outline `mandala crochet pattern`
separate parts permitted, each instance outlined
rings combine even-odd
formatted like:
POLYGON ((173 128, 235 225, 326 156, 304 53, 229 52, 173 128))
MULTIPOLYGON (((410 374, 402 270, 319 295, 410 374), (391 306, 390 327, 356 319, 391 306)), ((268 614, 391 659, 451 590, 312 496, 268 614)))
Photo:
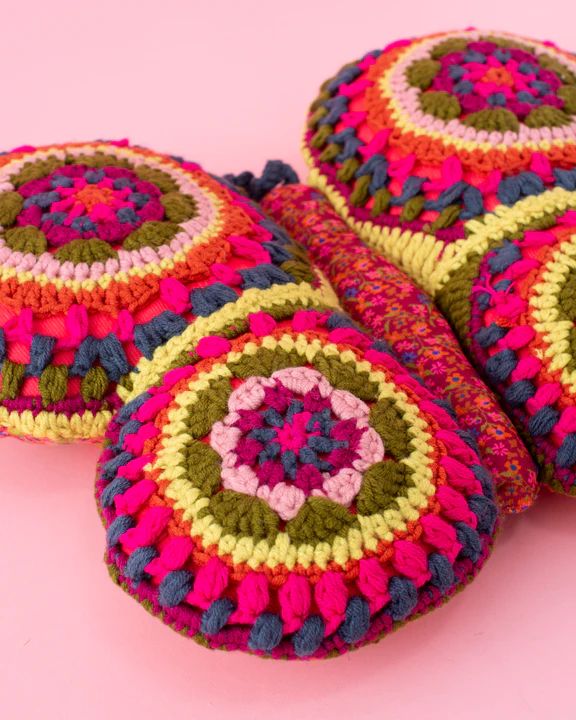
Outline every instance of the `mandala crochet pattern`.
POLYGON ((400 41, 347 66, 324 86, 312 108, 305 140, 305 154, 311 169, 311 184, 326 194, 335 209, 362 240, 411 275, 435 299, 473 359, 499 395, 538 460, 541 480, 557 491, 576 494, 576 427, 571 419, 575 411, 572 340, 575 315, 570 309, 576 177, 576 58, 552 45, 504 33, 494 34, 471 30, 400 41))
POLYGON ((117 391, 141 357, 151 357, 156 348, 184 329, 195 318, 205 318, 273 284, 287 288, 298 286, 311 303, 320 283, 302 259, 303 251, 285 238, 270 246, 273 235, 265 216, 193 164, 120 142, 77 143, 41 148, 24 147, 0 156, 0 432, 40 440, 101 439, 113 412, 121 406, 117 391))

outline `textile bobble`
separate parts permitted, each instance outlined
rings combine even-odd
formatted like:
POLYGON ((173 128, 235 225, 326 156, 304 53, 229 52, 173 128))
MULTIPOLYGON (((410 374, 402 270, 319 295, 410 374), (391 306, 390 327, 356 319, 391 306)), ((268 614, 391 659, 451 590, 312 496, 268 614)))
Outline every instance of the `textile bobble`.
MULTIPOLYGON (((201 170, 198 166, 121 141, 81 143, 19 148, 0 157, 0 434, 40 441, 101 440, 110 418, 121 406, 129 374, 142 356, 151 359, 157 349, 201 317, 207 334, 225 318, 233 319, 236 303, 258 307, 256 290, 282 285, 289 295, 301 286, 308 305, 315 305, 319 280, 301 258, 302 251, 287 238, 275 243, 275 254, 267 249, 273 236, 267 219, 254 208, 248 208, 246 199, 201 170)), ((200 346, 200 352, 220 352, 218 348, 211 339, 200 346)), ((276 183, 283 172, 271 165, 269 175, 276 183)))
MULTIPOLYGON (((303 151, 311 170, 310 184, 323 193, 343 220, 370 248, 405 271, 430 294, 455 330, 459 340, 496 393, 537 461, 540 482, 559 492, 576 496, 576 427, 574 423, 573 313, 571 309, 576 218, 576 57, 551 44, 508 34, 469 30, 398 41, 351 64, 326 83, 310 110, 303 151)), ((521 473, 524 467, 514 458, 511 469, 521 473)))
MULTIPOLYGON (((400 364, 383 343, 374 341, 340 310, 333 292, 297 245, 246 199, 221 186, 221 203, 234 201, 238 216, 251 218, 253 233, 232 231, 228 242, 242 257, 229 266, 243 279, 218 271, 215 283, 190 291, 191 321, 150 355, 144 354, 122 391, 123 406, 110 422, 98 471, 97 498, 107 531, 107 559, 114 581, 167 624, 209 648, 238 649, 265 657, 299 659, 331 657, 380 638, 406 621, 442 604, 475 576, 490 552, 498 516, 489 474, 449 407, 400 364), (247 272, 247 255, 257 257, 256 274, 247 272)), ((169 281, 162 291, 174 306, 187 304, 181 287, 169 281)))

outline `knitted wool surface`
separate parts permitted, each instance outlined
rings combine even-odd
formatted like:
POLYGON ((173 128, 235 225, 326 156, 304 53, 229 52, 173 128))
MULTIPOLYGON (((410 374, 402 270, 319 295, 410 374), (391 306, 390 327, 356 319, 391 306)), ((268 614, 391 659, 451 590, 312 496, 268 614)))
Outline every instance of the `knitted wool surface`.
POLYGON ((117 391, 141 357, 151 357, 156 348, 198 318, 206 323, 224 305, 247 302, 273 283, 287 292, 298 287, 301 298, 313 304, 320 285, 307 264, 302 262, 302 250, 286 240, 270 245, 273 234, 266 219, 196 165, 121 142, 71 144, 38 148, 24 147, 0 156, 0 433, 42 440, 101 439, 112 414, 121 404, 117 391))
POLYGON ((292 184, 272 190, 262 201, 262 207, 300 243, 308 249, 315 264, 324 272, 336 291, 344 309, 376 337, 386 341, 404 365, 423 379, 427 388, 436 395, 447 399, 456 413, 459 421, 476 439, 482 459, 494 479, 501 509, 508 513, 523 511, 531 506, 536 497, 538 488, 536 469, 528 451, 518 436, 511 422, 465 357, 447 322, 426 293, 415 284, 406 274, 369 247, 358 242, 358 237, 339 216, 322 194, 304 185, 292 184))
POLYGON ((311 170, 311 184, 323 191, 339 213, 365 242, 406 271, 432 295, 457 332, 458 337, 498 394, 540 462, 542 480, 558 491, 576 495, 576 374, 572 349, 575 316, 573 299, 576 211, 576 58, 552 45, 503 33, 495 35, 472 30, 399 41, 348 65, 324 85, 311 110, 304 151, 311 170))
MULTIPOLYGON (((97 498, 107 531, 107 560, 113 579, 138 601, 173 628, 210 648, 237 649, 275 658, 331 657, 379 638, 409 620, 441 604, 472 579, 486 559, 492 543, 497 513, 490 476, 480 461, 473 438, 459 427, 448 407, 400 365, 384 346, 356 328, 344 313, 327 305, 331 292, 303 283, 247 291, 244 297, 190 323, 187 328, 140 362, 123 397, 126 403, 111 421, 98 471, 97 498)), ((273 254, 290 242, 279 228, 267 248, 273 254)))

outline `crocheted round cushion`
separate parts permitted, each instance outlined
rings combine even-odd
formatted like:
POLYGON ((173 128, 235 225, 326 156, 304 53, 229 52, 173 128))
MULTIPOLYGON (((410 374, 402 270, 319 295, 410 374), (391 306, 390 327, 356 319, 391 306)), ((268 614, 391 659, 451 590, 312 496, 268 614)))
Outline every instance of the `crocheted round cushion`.
POLYGON ((497 390, 540 461, 543 480, 556 490, 576 495, 576 432, 571 334, 576 317, 570 309, 571 253, 576 197, 576 58, 552 45, 503 33, 492 35, 470 30, 397 42, 346 67, 324 87, 313 108, 305 144, 312 184, 324 190, 336 209, 366 242, 404 269, 434 296, 474 359, 497 390))
POLYGON ((446 407, 403 369, 381 345, 353 327, 342 313, 279 300, 275 289, 264 291, 259 308, 228 319, 209 333, 196 322, 140 363, 125 405, 112 420, 98 471, 97 496, 107 530, 107 559, 113 579, 166 624, 210 648, 238 649, 278 658, 330 657, 379 638, 404 622, 444 602, 475 575, 490 550, 496 516, 490 480, 467 433, 461 430, 446 407))
POLYGON ((338 215, 326 198, 319 192, 305 185, 290 184, 275 188, 261 200, 263 209, 309 251, 313 261, 326 275, 337 294, 344 309, 376 338, 386 341, 404 365, 423 379, 428 390, 450 402, 462 427, 470 431, 476 440, 482 460, 493 477, 500 508, 507 514, 525 510, 532 505, 538 493, 537 470, 529 452, 495 398, 468 362, 446 320, 424 291, 402 271, 371 248, 359 242, 357 236, 338 215))
POLYGON ((207 320, 222 308, 271 285, 297 289, 312 302, 320 282, 301 260, 302 250, 284 238, 270 245, 273 235, 264 216, 196 165, 121 142, 71 144, 38 148, 24 147, 0 156, 0 433, 47 440, 101 439, 113 412, 121 405, 116 389, 142 356, 151 357, 154 350, 196 318, 207 320))

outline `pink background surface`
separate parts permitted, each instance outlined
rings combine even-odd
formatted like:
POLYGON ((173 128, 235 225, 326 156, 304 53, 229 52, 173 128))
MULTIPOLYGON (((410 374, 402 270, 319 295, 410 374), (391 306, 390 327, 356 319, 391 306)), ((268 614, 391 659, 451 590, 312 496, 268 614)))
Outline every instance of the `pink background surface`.
MULTIPOLYGON (((92 498, 97 447, 40 447, 4 439, 0 444, 0 715, 7 720, 177 717, 245 720, 273 713, 275 718, 459 718, 575 718, 574 690, 576 501, 545 495, 527 515, 507 521, 493 557, 474 584, 443 609, 413 623, 380 644, 326 663, 268 662, 238 654, 211 653, 169 631, 111 584, 103 562, 104 535, 92 498)), ((106 137, 130 137, 133 141, 199 161, 214 172, 260 170, 267 157, 289 160, 302 173, 299 144, 305 110, 322 81, 349 60, 398 37, 472 25, 552 39, 569 49, 575 44, 573 3, 484 2, 476 5, 436 0, 430 3, 350 2, 208 2, 164 0, 156 4, 102 0, 96 4, 52 2, 1 3, 3 73, 0 128, 1 147, 106 137)))

